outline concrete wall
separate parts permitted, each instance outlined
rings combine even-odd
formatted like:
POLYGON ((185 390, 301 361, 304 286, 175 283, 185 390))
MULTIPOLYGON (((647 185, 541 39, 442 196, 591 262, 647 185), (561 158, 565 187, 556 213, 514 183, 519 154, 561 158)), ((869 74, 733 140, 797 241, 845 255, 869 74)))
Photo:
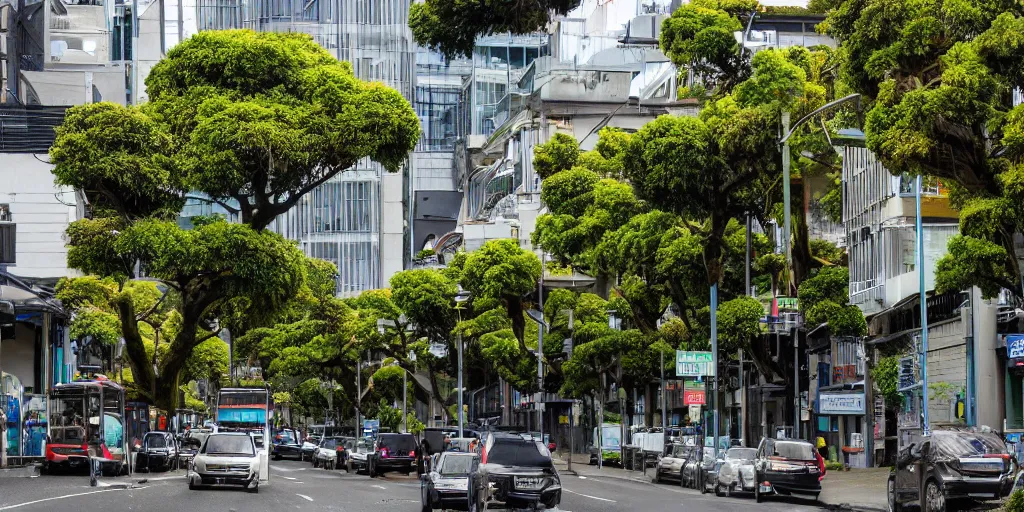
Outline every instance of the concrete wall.
POLYGON ((955 421, 955 417, 951 413, 951 404, 945 397, 939 398, 934 396, 934 384, 939 383, 947 383, 955 387, 952 391, 954 394, 962 391, 966 385, 967 365, 965 335, 965 325, 960 319, 951 322, 929 327, 928 375, 929 389, 929 409, 930 421, 934 423, 955 421))
POLYGON ((452 191, 456 190, 452 172, 453 152, 423 152, 413 153, 414 177, 414 190, 443 190, 452 191))
POLYGON ((54 184, 51 165, 40 160, 46 160, 46 155, 18 154, 0 154, 0 182, 3 186, 0 190, 0 204, 9 204, 13 221, 17 224, 16 253, 16 264, 7 268, 11 274, 26 277, 61 277, 76 274, 67 268, 64 232, 69 224, 77 219, 76 196, 70 188, 59 188, 54 184))
POLYGON ((982 300, 980 289, 974 287, 971 291, 971 300, 973 315, 976 396, 977 412, 977 426, 986 425, 994 429, 1002 429, 1005 416, 1004 388, 1005 370, 996 354, 999 341, 996 330, 997 326, 996 317, 998 306, 994 301, 982 300))
POLYGON ((404 181, 403 173, 391 173, 383 172, 381 179, 381 228, 380 249, 382 286, 387 287, 387 283, 394 274, 403 270, 405 258, 405 235, 406 215, 403 203, 404 181))

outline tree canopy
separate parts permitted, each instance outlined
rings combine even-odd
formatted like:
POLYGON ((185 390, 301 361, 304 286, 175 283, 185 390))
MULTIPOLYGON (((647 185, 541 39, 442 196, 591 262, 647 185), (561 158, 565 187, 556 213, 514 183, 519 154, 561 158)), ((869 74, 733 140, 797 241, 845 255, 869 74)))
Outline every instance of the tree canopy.
MULTIPOLYGON (((322 294, 328 287, 333 294, 333 279, 317 275, 295 244, 263 229, 310 191, 365 157, 380 163, 387 171, 398 171, 419 138, 418 118, 408 102, 396 91, 384 85, 356 80, 349 64, 339 62, 307 35, 206 30, 175 46, 151 71, 146 81, 150 102, 130 108, 104 102, 69 108, 50 153, 57 183, 83 190, 90 202, 90 217, 73 223, 68 230, 68 266, 115 282, 119 293, 112 294, 134 379, 150 400, 172 410, 178 394, 176 383, 194 349, 226 326, 241 335, 248 329, 283 321, 274 315, 299 293, 322 294), (154 373, 137 322, 149 314, 120 292, 142 277, 162 282, 163 303, 174 305, 180 327, 168 342, 168 353, 154 373), (175 221, 189 194, 197 194, 241 216, 241 225, 208 218, 194 218, 194 229, 182 229, 175 221)), ((318 304, 332 311, 319 316, 345 316, 340 306, 321 300, 318 304)))
POLYGON ((1024 5, 1008 0, 969 3, 944 0, 925 2, 866 0, 834 0, 828 3, 827 32, 839 41, 845 59, 841 67, 843 84, 866 97, 869 106, 864 127, 867 146, 893 174, 911 178, 920 175, 936 178, 949 190, 954 204, 960 211, 960 235, 949 241, 949 254, 937 264, 937 290, 959 290, 976 284, 990 297, 1001 288, 1021 290, 1021 271, 1013 240, 1014 234, 1022 231, 1020 210, 1022 185, 1024 106, 1013 106, 1011 91, 1024 85, 1024 5))

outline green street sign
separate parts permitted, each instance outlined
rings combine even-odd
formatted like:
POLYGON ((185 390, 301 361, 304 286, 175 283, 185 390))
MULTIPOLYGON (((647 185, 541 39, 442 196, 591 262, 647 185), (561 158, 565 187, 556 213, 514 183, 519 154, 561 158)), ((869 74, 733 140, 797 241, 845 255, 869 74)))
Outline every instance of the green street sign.
POLYGON ((701 377, 714 375, 713 360, 713 356, 711 352, 701 351, 676 351, 676 377, 701 377))

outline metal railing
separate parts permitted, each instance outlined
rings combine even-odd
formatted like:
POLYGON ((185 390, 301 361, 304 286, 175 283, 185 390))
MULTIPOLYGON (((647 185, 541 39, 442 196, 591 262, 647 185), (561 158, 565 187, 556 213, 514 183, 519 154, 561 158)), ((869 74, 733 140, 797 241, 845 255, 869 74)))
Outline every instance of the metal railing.
POLYGON ((0 107, 0 152, 17 153, 47 153, 56 136, 55 128, 63 122, 66 107, 58 107, 17 106, 19 107, 0 107))

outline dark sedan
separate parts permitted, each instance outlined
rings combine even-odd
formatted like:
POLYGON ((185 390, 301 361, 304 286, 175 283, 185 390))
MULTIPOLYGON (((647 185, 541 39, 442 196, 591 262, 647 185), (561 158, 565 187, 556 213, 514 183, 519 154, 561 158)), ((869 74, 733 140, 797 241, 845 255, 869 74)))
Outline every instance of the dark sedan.
POLYGON ((302 456, 300 436, 297 430, 285 428, 280 430, 274 435, 273 440, 272 455, 275 460, 279 460, 286 457, 301 460, 302 456))
POLYGON ((504 508, 553 509, 560 505, 562 490, 559 476, 552 463, 550 453, 542 443, 535 441, 528 441, 516 436, 494 434, 486 440, 482 454, 483 469, 487 476, 489 493, 486 501, 504 504, 504 508))
POLYGON ((910 445, 899 452, 896 466, 890 475, 887 488, 890 510, 898 511, 906 504, 920 505, 922 512, 945 512, 948 501, 987 500, 998 500, 1010 494, 1012 489, 1015 464, 1002 439, 994 433, 966 431, 934 431, 932 435, 910 445))
POLYGON ((368 457, 370 477, 375 477, 390 472, 400 472, 407 475, 416 470, 416 453, 417 443, 415 437, 411 434, 386 433, 379 434, 374 444, 374 453, 368 457))
POLYGON ((153 471, 166 471, 177 467, 179 450, 177 442, 173 434, 166 432, 148 432, 144 437, 140 448, 136 454, 136 470, 153 471))
POLYGON ((808 498, 816 501, 821 491, 820 478, 821 474, 814 446, 810 443, 802 440, 774 439, 765 438, 761 442, 754 462, 755 480, 758 484, 754 486, 755 501, 760 502, 765 496, 774 494, 808 498))
POLYGON ((474 453, 445 452, 437 455, 437 462, 432 471, 423 475, 421 479, 421 501, 423 512, 438 509, 468 511, 474 512, 483 510, 484 504, 485 488, 487 481, 480 469, 480 456, 474 453))

